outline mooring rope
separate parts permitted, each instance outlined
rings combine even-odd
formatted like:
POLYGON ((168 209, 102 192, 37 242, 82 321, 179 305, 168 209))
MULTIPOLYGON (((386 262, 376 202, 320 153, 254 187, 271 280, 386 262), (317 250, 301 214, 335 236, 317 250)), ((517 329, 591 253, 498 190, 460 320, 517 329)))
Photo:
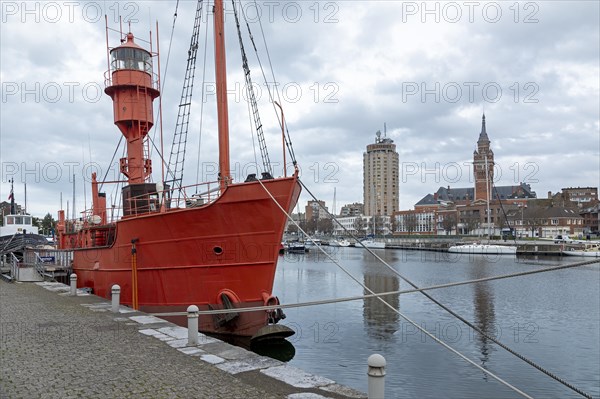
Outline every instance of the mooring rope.
MULTIPOLYGON (((600 259, 574 263, 566 265, 561 265, 547 268, 488 277, 457 282, 447 283, 429 286, 421 288, 402 290, 389 291, 372 294, 336 298, 287 304, 248 307, 231 309, 216 309, 203 311, 199 311, 198 314, 203 315, 209 315, 273 310, 278 309, 289 309, 331 304, 355 301, 395 295, 402 295, 458 286, 484 282, 547 272, 584 266, 595 263, 600 263, 600 259)), ((158 316, 185 316, 188 312, 168 312, 164 313, 151 313, 151 315, 158 316)))
MULTIPOLYGON (((386 301, 381 297, 377 295, 377 299, 412 325, 435 341, 483 372, 527 399, 532 397, 490 371, 481 366, 438 338, 400 311, 386 301)), ((371 289, 356 278, 345 268, 341 265, 318 245, 319 250, 340 268, 347 275, 364 289, 371 294, 376 295, 371 289)), ((265 191, 286 216, 292 221, 301 232, 307 236, 314 242, 314 240, 301 229, 297 222, 293 220, 286 210, 282 207, 264 185, 260 179, 258 181, 265 191)), ((305 185, 300 181, 303 187, 305 185)))
MULTIPOLYGON (((519 358, 543 373, 577 393, 587 398, 592 399, 591 395, 574 386, 531 360, 513 350, 493 337, 489 335, 479 328, 431 296, 431 295, 424 291, 420 291, 423 295, 443 309, 467 325, 484 337, 497 344, 502 348, 519 358)), ((419 287, 406 277, 401 274, 370 249, 364 246, 362 246, 374 256, 391 271, 417 290, 419 287)), ((317 199, 301 180, 300 183, 315 200, 317 199)), ((317 201, 320 207, 325 210, 329 216, 333 216, 322 204, 317 201)), ((346 231, 345 227, 334 217, 332 218, 346 231)), ((591 263, 599 262, 598 260, 590 261, 588 262, 591 263)))

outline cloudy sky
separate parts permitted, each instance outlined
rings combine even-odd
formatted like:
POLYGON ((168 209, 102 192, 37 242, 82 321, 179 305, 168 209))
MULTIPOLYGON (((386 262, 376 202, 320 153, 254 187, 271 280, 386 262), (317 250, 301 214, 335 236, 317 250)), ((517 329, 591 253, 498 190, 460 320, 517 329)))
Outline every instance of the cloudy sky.
MULTIPOLYGON (((472 158, 484 110, 497 165, 497 185, 529 183, 540 198, 569 186, 598 186, 600 178, 600 70, 599 5, 598 1, 471 2, 349 1, 274 1, 243 4, 268 81, 266 85, 245 31, 245 39, 271 157, 281 175, 282 153, 278 123, 266 87, 278 87, 303 180, 332 209, 335 188, 337 209, 346 203, 362 202, 362 154, 384 124, 400 155, 400 209, 409 209, 424 196, 442 186, 472 186, 472 158), (269 67, 265 42, 273 64, 274 79, 269 67)), ((61 191, 64 205, 72 198, 72 177, 75 173, 78 212, 83 209, 89 186, 84 193, 83 182, 94 169, 106 174, 121 134, 113 124, 111 99, 103 93, 106 62, 105 13, 112 28, 118 29, 118 14, 138 37, 145 38, 158 19, 162 69, 168 68, 163 77, 164 138, 167 155, 170 148, 195 12, 196 1, 180 1, 174 30, 172 31, 176 1, 128 2, 2 2, 0 40, 2 96, 0 106, 1 201, 9 196, 9 179, 14 177, 16 199, 21 204, 26 181, 29 212, 39 217, 59 209, 61 191)), ((184 179, 189 185, 201 178, 215 179, 216 145, 211 44, 208 48, 204 99, 201 90, 205 28, 203 23, 184 179), (204 103, 202 136, 199 128, 204 103)), ((231 3, 227 3, 228 45, 232 169, 238 181, 251 171, 255 158, 231 3)), ((153 150, 154 181, 160 180, 159 158, 153 150)), ((117 179, 113 163, 107 179, 117 179)), ((111 35, 111 45, 118 45, 118 36, 111 35)), ((108 198, 116 194, 107 186, 108 198)), ((204 5, 204 22, 209 8, 204 5)), ((310 198, 303 193, 302 204, 310 198)))

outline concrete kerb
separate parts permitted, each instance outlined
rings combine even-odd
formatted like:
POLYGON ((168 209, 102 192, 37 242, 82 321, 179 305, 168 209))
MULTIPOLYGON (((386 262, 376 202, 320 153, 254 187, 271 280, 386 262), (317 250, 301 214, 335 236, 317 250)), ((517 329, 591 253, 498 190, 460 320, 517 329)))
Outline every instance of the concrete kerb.
MULTIPOLYGON (((113 320, 123 323, 130 328, 136 329, 141 334, 152 337, 186 355, 196 357, 210 367, 215 367, 239 378, 243 381, 264 389, 268 387, 278 387, 277 391, 284 393, 286 398, 301 398, 305 397, 318 398, 367 398, 366 394, 345 386, 340 385, 329 379, 307 373, 278 360, 262 356, 243 348, 232 345, 201 333, 197 337, 197 343, 190 342, 190 335, 187 328, 179 326, 165 320, 120 305, 113 320)), ((114 304, 102 298, 87 294, 94 299, 93 303, 79 303, 84 307, 94 312, 114 312, 114 304)), ((59 283, 43 283, 34 283, 48 290, 64 295, 70 295, 70 287, 59 283)), ((76 292, 79 297, 81 292, 76 292)))

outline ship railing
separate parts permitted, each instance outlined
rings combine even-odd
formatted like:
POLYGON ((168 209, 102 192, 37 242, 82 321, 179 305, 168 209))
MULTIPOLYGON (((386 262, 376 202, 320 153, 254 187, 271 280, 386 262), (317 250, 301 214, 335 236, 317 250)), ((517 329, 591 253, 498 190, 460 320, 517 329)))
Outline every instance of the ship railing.
POLYGON ((73 253, 72 251, 58 250, 48 250, 44 249, 36 252, 36 260, 39 268, 38 272, 44 277, 55 279, 58 277, 67 277, 72 271, 72 263, 73 253))
POLYGON ((11 271, 11 276, 13 280, 14 281, 18 279, 19 260, 15 254, 14 253, 10 253, 11 257, 10 267, 11 271))
MULTIPOLYGON (((151 88, 160 91, 160 79, 157 73, 153 71, 151 72, 147 70, 142 71, 149 74, 151 78, 151 88)), ((113 86, 113 79, 112 81, 113 72, 120 70, 112 67, 114 66, 111 63, 111 70, 105 71, 104 76, 104 81, 105 87, 113 86)), ((138 69, 130 69, 134 71, 138 71, 138 69)))
MULTIPOLYGON (((202 207, 212 203, 218 199, 221 193, 219 181, 212 181, 184 186, 180 188, 171 188, 134 196, 128 199, 129 208, 127 208, 128 216, 141 216, 160 212, 164 201, 166 211, 177 209, 202 207), (175 191, 181 191, 181 195, 174 196, 175 191)), ((106 234, 105 240, 106 245, 110 245, 111 237, 111 228, 103 229, 104 225, 98 224, 98 215, 95 215, 93 209, 87 209, 81 212, 81 217, 76 219, 69 219, 65 220, 65 227, 66 233, 75 233, 79 231, 84 227, 89 227, 95 225, 99 225, 96 234, 106 234)), ((125 209, 124 206, 115 206, 105 209, 106 215, 106 223, 111 224, 121 219, 125 209)))
POLYGON ((37 252, 33 252, 35 256, 33 264, 34 268, 39 275, 44 279, 46 276, 46 269, 44 263, 45 263, 41 258, 37 252))
POLYGON ((219 198, 221 193, 220 186, 218 181, 213 181, 211 182, 207 182, 185 186, 170 190, 164 194, 171 198, 170 204, 170 208, 191 208, 204 206, 213 202, 219 198), (176 198, 172 195, 176 190, 181 191, 181 195, 176 198))

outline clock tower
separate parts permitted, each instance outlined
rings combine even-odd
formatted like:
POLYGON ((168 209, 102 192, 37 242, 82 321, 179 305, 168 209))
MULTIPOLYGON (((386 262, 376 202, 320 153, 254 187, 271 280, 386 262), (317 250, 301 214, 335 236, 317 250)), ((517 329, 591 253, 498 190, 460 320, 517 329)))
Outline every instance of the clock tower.
POLYGON ((492 200, 492 187, 494 179, 494 154, 490 147, 490 142, 486 130, 485 114, 482 117, 482 126, 478 141, 477 142, 477 148, 474 152, 473 157, 474 158, 473 165, 475 183, 474 194, 474 202, 481 201, 486 202, 492 200))

